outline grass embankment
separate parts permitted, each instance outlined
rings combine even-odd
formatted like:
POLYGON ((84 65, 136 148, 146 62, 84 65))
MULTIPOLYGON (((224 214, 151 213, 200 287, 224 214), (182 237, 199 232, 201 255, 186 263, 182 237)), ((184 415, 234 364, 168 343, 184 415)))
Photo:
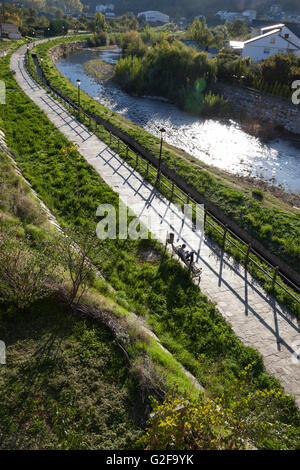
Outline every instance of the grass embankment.
MULTIPOLYGON (((188 156, 190 162, 187 162, 186 154, 173 147, 171 153, 167 152, 167 162, 172 169, 176 169, 190 184, 196 186, 198 191, 214 202, 252 235, 268 244, 271 250, 276 246, 275 252, 291 263, 298 261, 300 247, 299 242, 300 221, 299 212, 284 202, 268 193, 249 188, 241 187, 240 179, 227 176, 227 181, 216 178, 210 171, 199 169, 199 161, 188 156), (245 227, 245 220, 252 223, 250 228, 245 227), (194 185, 197 180, 199 185, 194 185), (287 249, 290 253, 284 253, 287 249)), ((82 91, 81 96, 81 104, 84 109, 100 116, 123 130, 149 150, 156 150, 159 140, 124 118, 102 106, 82 91)), ((77 91, 75 86, 67 79, 60 74, 47 55, 48 51, 53 45, 53 41, 49 44, 38 45, 38 53, 44 56, 44 71, 50 83, 58 88, 76 102, 77 98, 77 91)), ((272 280, 259 270, 255 264, 250 262, 247 267, 248 271, 254 276, 267 291, 275 296, 279 302, 288 307, 295 315, 300 316, 300 306, 284 290, 277 286, 273 289, 272 280)), ((245 262, 245 256, 236 248, 227 242, 224 249, 239 262, 245 262)), ((212 226, 206 226, 206 233, 222 247, 223 237, 212 226)), ((97 135, 109 145, 109 134, 101 129, 97 135)), ((273 277, 273 272, 268 265, 259 261, 253 254, 252 259, 261 265, 273 277)), ((238 241, 233 241, 246 253, 248 248, 238 241)), ((281 282, 295 297, 300 298, 296 293, 281 280, 281 282)), ((138 170, 152 182, 151 178, 144 171, 138 170)), ((126 158, 125 152, 120 152, 121 157, 126 158)), ((171 193, 163 191, 168 198, 171 193)), ((56 40, 54 44, 59 44, 61 40, 56 40)), ((132 164, 132 160, 127 158, 128 163, 132 164)), ((292 266, 297 270, 297 263, 292 266)), ((116 149, 116 145, 111 147, 116 149)))
MULTIPOLYGON (((163 155, 163 162, 180 175, 193 187, 221 208, 224 213, 231 217, 241 226, 263 243, 266 247, 289 263, 300 273, 300 222, 299 211, 265 191, 262 200, 258 201, 252 193, 253 187, 245 185, 239 178, 235 178, 206 165, 182 151, 165 143, 163 155)), ((82 92, 81 106, 86 110, 98 114, 127 133, 148 150, 158 156, 160 140, 116 113, 109 110, 93 100, 86 93, 82 92)), ((56 69, 48 54, 49 50, 55 45, 59 44, 62 40, 58 40, 36 46, 39 54, 44 57, 44 71, 50 83, 58 88, 76 102, 77 98, 77 88, 56 69)))
MULTIPOLYGON (((252 362, 256 363, 251 383, 254 390, 258 388, 270 388, 281 389, 277 380, 265 372, 261 356, 254 349, 244 346, 217 310, 191 281, 187 273, 178 262, 167 256, 163 257, 163 248, 156 240, 106 240, 103 244, 111 255, 98 266, 116 290, 118 300, 127 309, 135 312, 146 319, 162 342, 187 369, 194 374, 206 388, 209 395, 213 397, 229 384, 245 366, 252 362), (147 260, 149 252, 156 255, 152 261, 147 260)), ((99 204, 104 202, 112 204, 118 209, 118 196, 103 181, 81 156, 77 154, 78 178, 75 164, 66 155, 63 149, 71 146, 67 140, 19 88, 9 68, 9 56, 1 60, 0 78, 19 91, 8 92, 6 107, 0 107, 0 123, 6 134, 6 141, 14 152, 19 166, 40 196, 57 217, 60 223, 94 229, 97 223, 96 210, 99 204)), ((299 425, 299 414, 294 402, 290 397, 284 396, 277 405, 282 411, 282 420, 294 426, 299 425)), ((97 258, 92 260, 97 266, 97 258)))
POLYGON ((11 49, 17 45, 18 44, 22 45, 23 40, 10 40, 0 39, 0 54, 11 49))
MULTIPOLYGON (((52 292, 46 298, 33 301, 28 308, 20 310, 7 295, 0 275, 0 338, 5 341, 7 348, 7 366, 1 366, 0 381, 1 404, 0 409, 0 449, 130 449, 136 447, 136 442, 143 430, 149 407, 148 393, 166 393, 174 388, 181 394, 192 396, 196 394, 196 390, 183 372, 181 366, 152 339, 125 308, 118 304, 115 292, 105 281, 96 279, 83 299, 86 311, 93 308, 109 316, 110 327, 99 320, 82 319, 82 312, 79 316, 75 307, 70 308, 52 292), (129 364, 117 346, 111 329, 117 325, 121 331, 117 340, 127 352, 129 364)), ((17 245, 26 241, 35 260, 42 242, 50 243, 53 254, 58 238, 52 238, 57 230, 48 222, 45 212, 22 179, 17 176, 9 159, 0 150, 0 237, 8 230, 17 245)), ((64 271, 64 278, 58 277, 56 282, 68 289, 68 277, 64 271)), ((56 272, 62 272, 59 265, 56 272)))

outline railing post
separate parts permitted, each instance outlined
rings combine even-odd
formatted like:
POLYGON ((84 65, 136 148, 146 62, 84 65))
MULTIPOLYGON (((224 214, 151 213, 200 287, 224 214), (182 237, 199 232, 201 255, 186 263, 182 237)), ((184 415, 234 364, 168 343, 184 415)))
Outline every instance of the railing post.
POLYGON ((138 158, 139 158, 138 154, 136 154, 136 165, 138 165, 138 158))
POLYGON ((148 176, 149 168, 149 161, 147 161, 147 166, 146 173, 148 176))
POLYGON ((205 228, 207 216, 207 212, 205 206, 204 207, 204 227, 202 228, 205 228))
POLYGON ((278 274, 279 268, 277 265, 275 268, 273 277, 272 282, 272 290, 274 290, 277 276, 278 274))
POLYGON ((128 157, 128 153, 129 149, 128 148, 128 144, 126 147, 126 157, 128 157))
POLYGON ((112 137, 111 132, 109 133, 110 141, 109 139, 110 145, 111 147, 111 143, 112 137))
POLYGON ((248 246, 246 257, 245 260, 245 268, 247 268, 249 262, 249 258, 252 246, 251 245, 250 243, 248 246))
POLYGON ((172 187, 171 200, 173 199, 174 191, 174 181, 172 181, 172 187))
POLYGON ((187 204, 189 204, 190 198, 190 194, 187 194, 187 204))
POLYGON ((118 137, 118 146, 117 151, 119 154, 120 148, 120 140, 118 137))
POLYGON ((228 225, 225 225, 224 230, 223 240, 222 245, 224 251, 225 248, 226 238, 228 229, 228 225))

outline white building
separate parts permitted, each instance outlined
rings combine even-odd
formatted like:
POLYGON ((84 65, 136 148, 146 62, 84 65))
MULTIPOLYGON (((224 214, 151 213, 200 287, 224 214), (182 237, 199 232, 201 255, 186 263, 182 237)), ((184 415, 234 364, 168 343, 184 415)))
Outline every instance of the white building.
POLYGON ((249 57, 255 61, 260 62, 278 53, 282 53, 285 54, 291 52, 300 57, 300 36, 294 32, 284 24, 275 25, 261 28, 261 35, 244 42, 230 41, 229 46, 237 52, 240 52, 243 58, 249 57))
POLYGON ((239 20, 252 23, 251 22, 257 17, 257 13, 256 10, 246 10, 242 12, 218 11, 215 15, 219 16, 222 21, 226 21, 230 24, 237 20, 239 20))
POLYGON ((153 23, 161 22, 162 23, 168 23, 170 20, 169 16, 165 14, 158 11, 147 11, 143 12, 140 12, 137 16, 138 18, 144 15, 146 22, 153 23))
POLYGON ((0 24, 0 37, 6 37, 10 39, 20 39, 21 37, 21 35, 17 26, 13 24, 5 23, 0 24))
POLYGON ((114 4, 99 4, 101 5, 97 5, 95 9, 96 12, 104 13, 109 12, 113 12, 115 8, 114 4))

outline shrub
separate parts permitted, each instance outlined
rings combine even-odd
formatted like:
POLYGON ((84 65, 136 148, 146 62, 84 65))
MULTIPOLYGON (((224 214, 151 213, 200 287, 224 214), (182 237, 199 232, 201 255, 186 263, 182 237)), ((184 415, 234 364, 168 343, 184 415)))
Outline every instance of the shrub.
POLYGON ((258 189, 254 189, 252 192, 252 196, 256 199, 260 201, 263 201, 264 197, 264 195, 263 191, 262 191, 258 189))
POLYGON ((262 226, 260 230, 260 233, 263 238, 270 238, 273 232, 273 228, 272 225, 268 224, 266 224, 262 226))
POLYGON ((162 405, 155 401, 154 411, 148 425, 146 432, 140 441, 147 450, 218 450, 259 448, 268 449, 277 449, 298 448, 300 444, 300 432, 294 428, 291 433, 282 421, 284 414, 289 412, 288 402, 285 403, 285 408, 281 408, 284 400, 284 394, 273 389, 269 391, 263 390, 251 391, 246 375, 251 367, 250 363, 234 382, 226 387, 224 393, 212 400, 201 395, 197 398, 190 400, 184 398, 168 397, 162 405))
POLYGON ((7 300, 21 309, 26 309, 31 303, 48 295, 51 289, 51 277, 56 267, 56 261, 51 249, 45 245, 38 245, 35 241, 35 250, 32 246, 32 241, 26 238, 21 240, 17 239, 13 229, 8 229, 0 233, 0 299, 7 302, 7 300))

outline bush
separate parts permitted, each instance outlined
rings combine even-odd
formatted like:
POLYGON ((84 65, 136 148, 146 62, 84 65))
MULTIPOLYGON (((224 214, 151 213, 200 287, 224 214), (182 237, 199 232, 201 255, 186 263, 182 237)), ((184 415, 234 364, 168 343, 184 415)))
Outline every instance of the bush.
POLYGON ((13 228, 2 230, 0 234, 0 299, 6 302, 10 302, 21 309, 25 309, 35 301, 48 295, 51 289, 51 277, 56 267, 57 263, 51 249, 45 245, 35 243, 33 248, 32 241, 27 238, 21 240, 17 237, 13 228))
POLYGON ((263 191, 262 191, 258 189, 254 189, 252 192, 252 196, 256 199, 260 201, 263 201, 264 197, 264 195, 263 191))

